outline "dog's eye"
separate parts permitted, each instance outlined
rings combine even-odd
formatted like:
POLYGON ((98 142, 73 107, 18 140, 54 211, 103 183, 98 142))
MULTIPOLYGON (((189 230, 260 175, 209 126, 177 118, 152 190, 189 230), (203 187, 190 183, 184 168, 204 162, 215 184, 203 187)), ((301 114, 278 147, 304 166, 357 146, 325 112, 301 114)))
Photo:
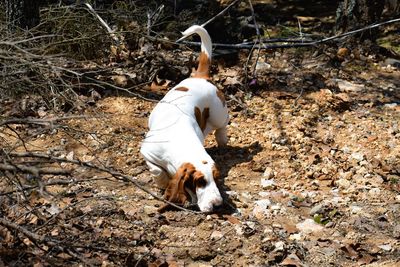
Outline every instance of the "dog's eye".
POLYGON ((206 185, 206 180, 204 178, 200 178, 196 180, 196 187, 205 187, 206 185))

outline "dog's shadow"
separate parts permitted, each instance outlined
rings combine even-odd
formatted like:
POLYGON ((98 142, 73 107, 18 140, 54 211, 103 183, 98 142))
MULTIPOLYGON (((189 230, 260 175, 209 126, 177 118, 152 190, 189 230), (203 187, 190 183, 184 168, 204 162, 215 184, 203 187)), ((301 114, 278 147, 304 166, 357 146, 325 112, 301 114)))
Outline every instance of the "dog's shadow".
POLYGON ((258 154, 262 149, 261 145, 257 141, 247 146, 242 147, 236 146, 227 146, 222 148, 216 147, 206 148, 207 151, 217 164, 218 168, 220 172, 220 179, 216 182, 221 190, 221 194, 224 200, 224 204, 220 207, 214 211, 218 214, 231 214, 237 212, 237 207, 232 201, 230 197, 227 193, 231 189, 225 185, 225 178, 227 177, 230 170, 232 168, 239 164, 246 162, 250 162, 254 156, 258 154))

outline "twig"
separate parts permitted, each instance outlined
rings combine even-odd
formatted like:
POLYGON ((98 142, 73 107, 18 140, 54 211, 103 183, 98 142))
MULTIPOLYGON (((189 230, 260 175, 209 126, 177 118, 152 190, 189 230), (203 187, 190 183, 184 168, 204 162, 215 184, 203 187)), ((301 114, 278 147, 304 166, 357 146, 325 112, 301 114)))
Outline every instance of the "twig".
POLYGON ((12 157, 33 157, 42 158, 59 162, 63 162, 75 164, 83 166, 110 174, 115 178, 119 180, 127 181, 133 183, 136 187, 152 196, 157 199, 174 207, 181 210, 197 214, 203 214, 203 212, 193 211, 182 207, 171 202, 166 200, 152 192, 148 189, 139 184, 132 176, 126 175, 116 171, 111 170, 107 168, 98 166, 88 162, 83 162, 79 160, 70 160, 63 158, 39 153, 27 152, 13 152, 8 154, 12 157))
POLYGON ((70 249, 61 247, 59 241, 53 240, 45 236, 39 235, 28 230, 23 227, 4 218, 0 218, 0 224, 9 229, 15 230, 21 233, 27 237, 33 242, 36 244, 45 244, 49 246, 57 248, 60 250, 65 252, 75 258, 90 266, 93 266, 88 261, 78 254, 74 252, 70 249))
MULTIPOLYGON (((256 76, 256 72, 257 64, 259 59, 262 42, 261 36, 258 24, 257 23, 253 6, 251 0, 248 0, 248 1, 252 15, 253 21, 255 26, 257 37, 258 48, 257 53, 256 60, 254 64, 252 75, 253 80, 256 76)), ((245 84, 247 85, 248 84, 247 67, 246 65, 246 80, 245 84)), ((253 47, 251 51, 249 54, 249 58, 251 58, 253 49, 253 47)))
MULTIPOLYGON (((368 30, 382 26, 395 23, 400 22, 400 18, 396 18, 398 19, 394 19, 380 23, 372 24, 363 28, 348 32, 340 34, 314 41, 307 41, 288 39, 283 39, 277 38, 279 39, 266 40, 262 39, 262 42, 267 43, 272 43, 276 42, 277 43, 288 42, 288 44, 281 44, 267 45, 263 44, 261 48, 262 49, 292 48, 301 47, 315 46, 319 44, 326 43, 333 40, 342 38, 368 30)), ((246 42, 235 44, 231 44, 213 43, 213 47, 226 48, 247 49, 251 49, 257 42, 246 42)), ((181 45, 179 44, 194 45, 199 46, 202 44, 199 42, 182 41, 182 42, 174 44, 181 45)), ((161 39, 156 39, 159 41, 164 41, 161 39)))
POLYGON ((120 44, 120 39, 115 35, 115 31, 111 29, 111 27, 100 17, 89 3, 84 3, 84 5, 88 8, 90 13, 96 17, 99 21, 105 28, 110 35, 113 40, 118 44, 120 44))
MULTIPOLYGON (((53 180, 49 182, 43 183, 42 186, 44 187, 56 185, 67 185, 83 183, 92 181, 101 180, 106 180, 110 178, 108 177, 100 177, 96 178, 92 178, 79 180, 71 179, 57 180, 53 180)), ((22 185, 19 189, 8 191, 9 192, 0 193, 0 196, 9 195, 17 192, 30 190, 34 189, 38 187, 38 185, 33 185, 27 186, 22 185)))
POLYGON ((227 11, 234 5, 238 2, 242 0, 235 0, 224 9, 215 16, 207 21, 200 26, 204 27, 205 27, 205 26, 213 21, 224 14, 227 11))
POLYGON ((20 164, 10 165, 12 164, 6 164, 0 163, 0 170, 7 171, 13 171, 13 172, 17 171, 25 173, 29 173, 35 176, 36 177, 40 175, 46 174, 51 175, 69 175, 71 174, 71 170, 66 169, 54 168, 50 167, 42 168, 38 168, 33 166, 29 166, 20 164))
POLYGON ((20 232, 27 237, 32 241, 39 244, 43 244, 44 243, 53 247, 57 247, 58 245, 57 241, 50 240, 44 236, 39 235, 28 230, 23 227, 4 218, 0 218, 0 224, 9 229, 18 230, 16 231, 20 232))

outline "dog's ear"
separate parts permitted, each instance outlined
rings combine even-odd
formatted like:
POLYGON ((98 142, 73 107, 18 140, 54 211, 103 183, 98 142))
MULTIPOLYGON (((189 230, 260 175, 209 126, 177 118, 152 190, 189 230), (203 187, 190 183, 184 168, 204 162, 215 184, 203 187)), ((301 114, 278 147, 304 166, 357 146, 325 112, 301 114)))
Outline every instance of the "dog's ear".
POLYGON ((170 181, 165 191, 164 196, 165 199, 173 203, 180 204, 184 204, 187 199, 188 199, 189 195, 185 190, 185 186, 190 188, 192 183, 193 177, 193 173, 195 173, 195 169, 193 165, 189 163, 183 163, 177 171, 170 181))
POLYGON ((215 182, 217 182, 220 177, 220 172, 216 164, 214 162, 212 169, 212 174, 215 182))
MULTIPOLYGON (((182 205, 190 198, 190 195, 185 188, 188 189, 195 193, 196 187, 201 187, 205 186, 206 182, 204 176, 201 172, 197 171, 193 165, 189 163, 183 163, 177 171, 170 181, 166 189, 164 194, 164 198, 170 202, 182 205)), ((159 209, 160 213, 170 206, 167 204, 159 209)))

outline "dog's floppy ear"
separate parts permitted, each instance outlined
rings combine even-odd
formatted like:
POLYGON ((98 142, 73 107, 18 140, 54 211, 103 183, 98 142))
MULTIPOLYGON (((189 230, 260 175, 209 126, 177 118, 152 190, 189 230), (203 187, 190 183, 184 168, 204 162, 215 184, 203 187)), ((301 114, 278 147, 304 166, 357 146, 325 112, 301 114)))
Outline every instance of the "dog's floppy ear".
MULTIPOLYGON (((205 186, 206 180, 205 182, 204 176, 201 172, 197 171, 193 165, 189 163, 183 163, 180 167, 170 181, 166 189, 164 194, 164 198, 170 202, 182 205, 190 198, 190 195, 185 188, 195 192, 196 187, 200 187, 205 186)), ((160 212, 165 211, 169 207, 168 203, 159 209, 160 212)))
MULTIPOLYGON (((166 189, 164 194, 164 198, 172 203, 181 204, 181 205, 185 203, 189 196, 188 191, 187 193, 184 187, 191 183, 193 173, 196 171, 193 165, 188 163, 183 163, 180 167, 170 181, 166 189)), ((167 204, 159 209, 160 213, 163 211, 170 206, 167 204)))

